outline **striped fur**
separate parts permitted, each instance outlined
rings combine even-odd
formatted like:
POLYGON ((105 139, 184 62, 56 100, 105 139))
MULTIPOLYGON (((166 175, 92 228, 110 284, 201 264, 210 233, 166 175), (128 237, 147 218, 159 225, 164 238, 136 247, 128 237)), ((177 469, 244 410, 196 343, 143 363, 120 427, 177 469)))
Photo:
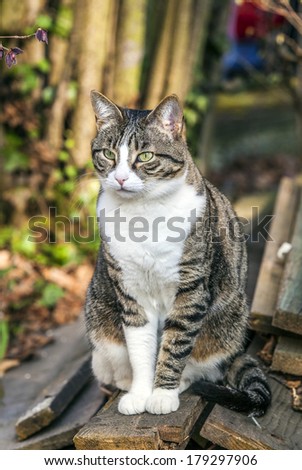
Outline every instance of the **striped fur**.
POLYGON ((120 401, 119 410, 126 415, 146 411, 157 414, 173 412, 179 407, 179 394, 193 384, 207 397, 227 406, 256 416, 264 412, 270 402, 270 392, 263 373, 253 360, 242 356, 248 319, 245 289, 247 265, 245 246, 240 224, 228 200, 199 173, 188 150, 184 136, 182 111, 177 98, 173 95, 165 99, 152 111, 137 111, 119 108, 101 94, 92 91, 92 103, 96 116, 98 132, 92 143, 93 162, 102 186, 98 203, 102 240, 95 271, 87 293, 86 308, 86 325, 93 351, 93 371, 101 382, 110 383, 128 392, 120 401), (129 229, 134 219, 150 229, 134 241, 129 229), (105 223, 105 217, 113 217, 116 211, 125 222, 117 236, 115 223, 105 223), (153 153, 150 161, 142 162, 140 156, 144 152, 153 153), (178 239, 173 238, 181 221, 178 239), (226 379, 232 388, 220 385, 226 379))

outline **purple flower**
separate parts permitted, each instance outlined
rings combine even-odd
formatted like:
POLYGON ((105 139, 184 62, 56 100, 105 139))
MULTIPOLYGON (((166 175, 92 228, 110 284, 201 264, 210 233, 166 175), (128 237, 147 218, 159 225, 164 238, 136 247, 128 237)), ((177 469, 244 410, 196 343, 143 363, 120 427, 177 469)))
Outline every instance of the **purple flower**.
POLYGON ((3 51, 5 51, 2 45, 0 47, 0 58, 1 60, 4 56, 5 52, 3 51))
POLYGON ((6 63, 9 68, 13 65, 15 65, 17 62, 16 58, 16 54, 14 53, 12 49, 10 49, 7 53, 5 57, 5 59, 6 63))
POLYGON ((36 39, 37 39, 42 42, 46 42, 44 43, 48 44, 48 40, 47 31, 41 28, 38 28, 35 34, 36 39))
POLYGON ((15 47, 10 50, 16 55, 23 53, 23 50, 17 47, 15 47))

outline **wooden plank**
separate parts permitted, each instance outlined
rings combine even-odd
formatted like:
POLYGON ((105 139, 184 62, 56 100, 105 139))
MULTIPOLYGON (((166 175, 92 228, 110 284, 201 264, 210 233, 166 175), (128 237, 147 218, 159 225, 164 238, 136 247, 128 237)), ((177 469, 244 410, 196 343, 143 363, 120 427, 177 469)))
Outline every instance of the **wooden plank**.
POLYGON ((292 240, 292 249, 288 256, 282 280, 281 289, 278 301, 278 305, 273 320, 273 325, 282 329, 302 335, 302 252, 302 194, 301 194, 299 210, 298 212, 292 240))
MULTIPOLYGON (((302 422, 300 413, 292 410, 291 403, 291 397, 290 390, 272 377, 268 379, 272 390, 272 404, 265 415, 257 420, 262 428, 260 430, 255 424, 252 419, 244 415, 226 409, 216 405, 201 430, 201 435, 207 439, 227 449, 236 450, 254 450, 273 449, 277 450, 284 449, 302 449, 302 422)), ((260 350, 262 346, 260 338, 258 336, 253 342, 249 352, 255 355, 255 351, 260 350)))
POLYGON ((89 353, 75 361, 72 365, 68 364, 58 375, 41 393, 33 405, 28 409, 24 415, 19 418, 16 424, 16 431, 17 435, 20 440, 25 439, 46 427, 56 418, 61 414, 81 389, 88 381, 91 375, 91 361, 89 353))
POLYGON ((46 428, 35 435, 21 442, 15 444, 14 449, 19 450, 35 449, 46 450, 54 450, 69 447, 73 445, 73 438, 78 431, 95 415, 105 401, 106 397, 100 390, 96 382, 91 380, 81 391, 59 418, 58 418, 46 428))
POLYGON ((279 259, 277 255, 279 249, 284 242, 290 242, 294 223, 299 196, 299 188, 293 179, 285 177, 281 180, 274 210, 274 216, 270 228, 270 233, 271 241, 267 241, 261 266, 257 282, 255 293, 252 304, 250 319, 251 327, 258 331, 268 332, 274 334, 279 332, 272 328, 272 320, 277 304, 279 286, 281 281, 284 265, 284 259, 279 259))
POLYGON ((105 450, 122 449, 146 450, 165 449, 182 449, 186 446, 198 418, 203 410, 205 405, 201 398, 193 395, 187 391, 180 396, 180 407, 176 412, 166 415, 162 415, 158 416, 145 413, 139 415, 129 416, 122 415, 118 411, 118 402, 121 394, 116 396, 75 436, 74 442, 77 449, 101 449, 105 450))
POLYGON ((80 320, 53 330, 54 342, 44 347, 33 359, 23 362, 20 366, 10 370, 1 378, 0 387, 0 449, 12 449, 18 442, 16 437, 15 428, 16 422, 32 404, 41 390, 54 380, 64 366, 70 366, 81 357, 88 352, 89 348, 85 334, 84 323, 80 320))
POLYGON ((274 352, 271 368, 273 370, 291 374, 296 375, 302 375, 302 339, 282 337, 279 337, 277 345, 274 352))

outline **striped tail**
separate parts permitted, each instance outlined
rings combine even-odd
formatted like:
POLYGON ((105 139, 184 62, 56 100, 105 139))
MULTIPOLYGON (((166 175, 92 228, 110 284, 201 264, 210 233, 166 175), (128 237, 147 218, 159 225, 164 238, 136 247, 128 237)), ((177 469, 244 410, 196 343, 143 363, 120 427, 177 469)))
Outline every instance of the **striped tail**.
POLYGON ((230 386, 225 386, 216 384, 203 380, 198 381, 193 386, 193 391, 204 398, 209 402, 213 402, 222 406, 238 412, 242 412, 252 416, 258 417, 264 415, 271 402, 271 392, 266 378, 263 372, 260 368, 256 360, 245 354, 236 358, 234 362, 232 363, 227 375, 227 381, 230 386))

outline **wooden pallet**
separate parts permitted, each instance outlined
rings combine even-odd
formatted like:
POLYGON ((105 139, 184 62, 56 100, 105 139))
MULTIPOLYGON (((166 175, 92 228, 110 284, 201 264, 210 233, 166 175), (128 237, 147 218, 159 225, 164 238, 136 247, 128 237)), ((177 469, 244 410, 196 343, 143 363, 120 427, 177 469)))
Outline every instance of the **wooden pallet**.
POLYGON ((274 352, 271 368, 276 371, 280 371, 286 373, 294 375, 302 376, 302 339, 298 338, 293 338, 281 337, 278 339, 278 343, 274 352))
POLYGON ((273 358, 272 368, 281 372, 297 375, 301 375, 302 337, 302 211, 302 194, 300 186, 292 179, 284 177, 280 184, 274 211, 275 217, 270 228, 270 236, 272 240, 267 242, 257 282, 250 315, 252 328, 257 331, 273 334, 278 337, 276 349, 273 358), (290 251, 282 257, 278 256, 280 248, 284 242, 290 242, 290 251))
POLYGON ((1 381, 1 390, 2 394, 0 402, 0 449, 60 449, 72 445, 72 439, 76 432, 97 412, 104 401, 105 397, 92 379, 85 357, 89 349, 84 332, 84 326, 81 321, 77 321, 72 324, 61 327, 54 331, 54 342, 46 346, 34 359, 24 362, 17 368, 11 370, 5 374, 1 381), (40 431, 20 442, 16 433, 16 424, 18 420, 27 437, 35 431, 40 431), (38 412, 37 416, 33 404, 38 405, 38 412), (51 395, 51 399, 47 402, 47 394, 51 395), (60 411, 60 416, 53 416, 60 411), (46 427, 41 430, 43 422, 46 427))
POLYGON ((281 283, 281 287, 278 299, 277 306, 272 322, 274 326, 278 327, 297 334, 302 335, 302 195, 301 193, 299 208, 297 214, 294 231, 292 239, 292 248, 288 256, 281 283))
POLYGON ((284 177, 280 184, 273 213, 274 217, 271 224, 270 231, 271 240, 267 242, 264 253, 258 277, 250 315, 250 320, 251 326, 254 330, 266 333, 279 334, 283 332, 279 325, 273 324, 273 319, 276 309, 286 256, 282 258, 278 257, 278 252, 283 243, 287 242, 291 242, 293 229, 295 221, 300 190, 294 179, 284 177))
POLYGON ((115 394, 111 400, 103 407, 101 411, 85 425, 74 438, 74 442, 77 449, 101 449, 105 450, 120 449, 148 450, 165 449, 184 449, 186 446, 194 429, 197 419, 202 420, 202 413, 205 408, 205 404, 201 398, 186 392, 181 395, 180 407, 176 412, 166 415, 152 415, 147 413, 131 416, 126 416, 119 413, 117 408, 119 399, 121 395, 120 393, 115 394))
MULTIPOLYGON (((272 392, 272 404, 265 416, 256 419, 262 428, 260 429, 249 417, 226 409, 216 405, 203 426, 200 432, 201 436, 227 449, 260 450, 269 449, 273 450, 292 449, 302 449, 302 424, 301 413, 292 410, 290 390, 282 383, 271 376, 269 380, 272 392)), ((249 349, 249 353, 254 357, 261 348, 263 343, 258 335, 253 342, 249 349)))

